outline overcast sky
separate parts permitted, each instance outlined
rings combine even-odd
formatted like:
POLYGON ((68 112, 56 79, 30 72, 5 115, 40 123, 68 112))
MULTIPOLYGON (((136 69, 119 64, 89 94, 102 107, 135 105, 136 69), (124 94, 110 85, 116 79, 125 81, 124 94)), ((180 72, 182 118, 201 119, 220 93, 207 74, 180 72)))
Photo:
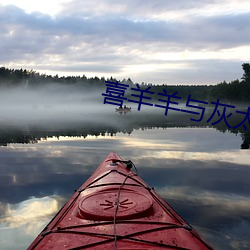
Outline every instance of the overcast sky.
POLYGON ((225 80, 229 81, 242 78, 243 73, 241 65, 245 62, 250 62, 250 0, 128 0, 124 1, 110 0, 45 0, 41 1, 27 0, 0 0, 0 67, 31 69, 41 73, 64 75, 80 75, 106 77, 113 76, 120 80, 130 77, 134 82, 150 82, 156 84, 215 84, 225 80))

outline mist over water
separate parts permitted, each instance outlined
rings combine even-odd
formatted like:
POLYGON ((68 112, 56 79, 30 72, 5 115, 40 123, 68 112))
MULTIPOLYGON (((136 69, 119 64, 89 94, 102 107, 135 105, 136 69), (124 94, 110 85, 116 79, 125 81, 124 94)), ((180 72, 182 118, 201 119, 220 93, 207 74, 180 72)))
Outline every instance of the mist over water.
POLYGON ((30 123, 35 122, 51 121, 52 122, 66 120, 66 119, 83 121, 86 119, 90 120, 90 114, 103 114, 109 112, 110 108, 106 105, 103 105, 102 90, 91 90, 87 91, 86 89, 76 88, 70 86, 58 85, 54 84, 50 86, 42 87, 33 89, 27 88, 0 89, 0 122, 7 122, 12 121, 15 125, 19 122, 26 122, 30 123))
MULTIPOLYGON (((119 107, 108 103, 104 104, 104 97, 101 93, 105 93, 105 89, 90 89, 67 85, 59 84, 52 84, 41 87, 32 88, 23 86, 18 88, 0 89, 0 126, 6 128, 16 130, 30 131, 34 126, 38 129, 44 128, 53 130, 70 129, 77 124, 78 128, 82 126, 89 127, 98 126, 99 131, 101 126, 104 130, 126 130, 131 131, 130 126, 133 123, 137 123, 154 120, 153 114, 158 115, 161 119, 165 119, 165 109, 152 106, 142 105, 140 110, 138 110, 138 104, 131 102, 123 102, 128 107, 132 107, 132 112, 127 114, 114 111, 119 107)), ((178 115, 177 111, 168 110, 168 117, 174 117, 178 115)))
MULTIPOLYGON (((25 87, 20 88, 0 89, 0 105, 1 119, 7 118, 15 120, 20 118, 30 120, 46 118, 46 117, 65 118, 65 114, 74 116, 79 119, 78 115, 85 114, 98 113, 102 114, 106 112, 114 111, 118 106, 108 104, 104 105, 104 96, 101 95, 106 91, 102 89, 92 89, 80 88, 72 86, 68 86, 61 84, 51 84, 44 87, 31 88, 25 87)), ((132 108, 134 111, 143 112, 153 112, 165 114, 165 109, 154 107, 155 104, 159 104, 164 106, 164 103, 155 101, 149 101, 145 101, 154 105, 153 106, 141 105, 140 111, 138 108, 138 104, 127 101, 123 103, 132 108)), ((177 108, 181 109, 186 107, 184 103, 179 103, 177 108)), ((134 98, 129 98, 136 100, 135 96, 134 98)))
MULTIPOLYGON (((222 122, 214 127, 206 123, 209 115, 200 122, 190 121, 191 114, 170 110, 166 117, 164 108, 142 105, 139 112, 137 103, 127 102, 122 103, 132 108, 132 113, 116 112, 117 106, 103 103, 105 90, 99 89, 95 90, 73 86, 52 84, 48 86, 33 88, 26 87, 0 90, 0 146, 1 159, 0 164, 0 230, 0 239, 4 249, 22 249, 26 248, 61 206, 72 194, 73 188, 78 188, 110 151, 116 151, 125 159, 131 159, 137 166, 141 177, 158 191, 189 222, 198 227, 200 233, 204 229, 203 235, 215 246, 221 246, 217 249, 239 249, 244 245, 249 248, 249 217, 245 211, 249 211, 249 151, 240 150, 243 139, 248 146, 250 143, 248 130, 239 136, 235 136, 240 130, 229 130, 222 122), (232 247, 232 244, 238 244, 239 248, 232 247), (218 239, 218 233, 224 237, 218 239), (16 236, 13 244, 13 235, 16 236)), ((185 103, 180 103, 178 109, 186 109, 185 103)), ((157 103, 152 99, 153 105, 157 103)))
MULTIPOLYGON (((119 132, 131 134, 134 131, 139 128, 145 129, 154 127, 158 128, 179 127, 214 127, 222 131, 228 130, 223 121, 214 126, 206 122, 213 110, 206 109, 204 117, 201 122, 193 121, 190 118, 199 119, 201 115, 193 114, 169 109, 166 116, 165 113, 166 109, 155 106, 155 104, 166 105, 165 103, 154 100, 146 100, 147 104, 151 102, 152 106, 142 105, 138 111, 138 103, 124 101, 122 104, 132 108, 131 112, 127 113, 116 111, 117 106, 108 103, 104 103, 105 96, 101 95, 107 91, 103 88, 82 87, 74 85, 58 84, 53 83, 42 87, 34 87, 24 86, 17 88, 0 88, 0 141, 1 145, 7 145, 10 143, 25 143, 36 142, 42 138, 64 136, 83 136, 94 135, 96 136, 108 134, 113 135, 119 132)), ((242 128, 238 129, 231 129, 230 132, 236 134, 240 132, 243 142, 241 148, 249 148, 250 142, 250 133, 242 128)), ((185 104, 180 102, 178 105, 171 103, 170 107, 186 110, 201 111, 194 108, 190 109, 185 104)), ((237 117, 235 114, 230 117, 231 126, 239 124, 242 120, 241 114, 237 117)), ((135 97, 128 97, 134 100, 139 100, 135 97)))

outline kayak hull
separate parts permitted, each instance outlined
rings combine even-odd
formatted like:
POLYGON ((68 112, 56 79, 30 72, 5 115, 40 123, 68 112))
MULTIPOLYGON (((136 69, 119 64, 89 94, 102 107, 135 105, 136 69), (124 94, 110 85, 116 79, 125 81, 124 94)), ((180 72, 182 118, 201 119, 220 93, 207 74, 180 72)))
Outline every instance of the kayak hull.
POLYGON ((86 182, 76 191, 72 197, 63 207, 33 242, 28 249, 107 249, 198 249, 212 249, 189 224, 174 211, 172 207, 168 204, 145 182, 130 168, 134 165, 129 161, 125 161, 115 153, 110 153, 86 182))

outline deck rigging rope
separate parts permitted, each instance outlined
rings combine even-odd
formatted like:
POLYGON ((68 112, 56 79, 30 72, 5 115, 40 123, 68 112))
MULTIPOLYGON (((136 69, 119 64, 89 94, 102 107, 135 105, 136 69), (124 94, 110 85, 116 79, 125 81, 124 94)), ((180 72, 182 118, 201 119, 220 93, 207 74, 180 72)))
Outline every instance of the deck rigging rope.
POLYGON ((133 162, 129 160, 127 161, 115 160, 115 162, 125 163, 126 164, 126 168, 130 169, 129 170, 133 167, 135 168, 136 173, 132 171, 130 171, 129 171, 127 175, 126 175, 124 180, 119 187, 117 194, 117 198, 115 204, 115 208, 113 224, 114 228, 114 249, 117 250, 117 234, 116 225, 117 215, 119 207, 120 201, 120 197, 121 191, 126 182, 128 178, 134 176, 134 175, 138 175, 138 172, 135 166, 133 162))
MULTIPOLYGON (((187 230, 195 237, 202 242, 207 245, 207 244, 194 233, 192 227, 188 224, 183 224, 175 214, 163 203, 159 197, 157 197, 153 191, 153 189, 133 177, 138 175, 138 172, 133 162, 129 160, 130 161, 124 161, 115 159, 111 162, 125 164, 125 167, 129 170, 126 175, 126 173, 122 173, 115 169, 113 169, 88 184, 85 188, 79 189, 71 204, 66 209, 62 208, 63 215, 70 209, 79 197, 79 195, 87 189, 90 188, 100 187, 95 183, 104 178, 113 172, 117 172, 119 174, 124 176, 124 179, 122 183, 110 183, 113 184, 118 185, 117 196, 114 206, 115 211, 114 212, 113 223, 111 219, 111 221, 106 221, 97 223, 93 223, 86 225, 77 225, 66 227, 59 227, 57 226, 63 216, 58 219, 54 223, 53 229, 43 231, 42 237, 44 237, 49 234, 54 233, 79 234, 92 236, 93 235, 97 235, 96 233, 85 231, 80 232, 74 229, 82 227, 82 228, 92 226, 113 225, 114 234, 103 234, 99 233, 98 236, 107 237, 105 240, 101 241, 94 242, 89 244, 75 247, 69 249, 74 250, 78 250, 100 245, 107 243, 114 243, 114 249, 117 250, 117 241, 122 240, 122 239, 131 241, 144 243, 167 248, 168 249, 173 249, 188 250, 182 247, 137 238, 136 235, 146 234, 150 232, 158 231, 163 230, 171 230, 182 229, 187 230), (119 220, 117 217, 119 217, 118 214, 120 203, 120 199, 122 190, 125 185, 135 185, 140 186, 144 188, 149 191, 149 192, 156 201, 161 206, 181 224, 175 224, 163 222, 153 221, 148 222, 142 221, 119 220), (160 226, 152 229, 146 229, 141 231, 135 232, 125 235, 117 234, 117 228, 116 228, 118 224, 127 224, 125 223, 150 224, 156 224, 160 226), (128 179, 133 180, 137 184, 131 183, 126 183, 128 179), (130 169, 134 168, 135 172, 130 169)), ((38 241, 36 245, 38 245, 42 238, 38 241)), ((104 186, 106 184, 100 184, 100 186, 104 186)))

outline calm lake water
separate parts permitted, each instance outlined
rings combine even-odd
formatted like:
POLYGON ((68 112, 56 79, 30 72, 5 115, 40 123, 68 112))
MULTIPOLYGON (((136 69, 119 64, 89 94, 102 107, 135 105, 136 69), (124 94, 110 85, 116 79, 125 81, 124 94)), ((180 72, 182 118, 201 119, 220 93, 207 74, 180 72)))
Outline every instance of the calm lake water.
POLYGON ((240 149, 249 135, 236 131, 229 131, 224 126, 212 127, 207 125, 190 123, 190 117, 180 120, 177 116, 170 119, 161 114, 157 116, 133 112, 126 115, 112 114, 104 119, 100 113, 91 113, 85 114, 84 118, 72 119, 67 115, 60 121, 53 122, 49 119, 37 122, 38 118, 29 120, 28 124, 23 120, 13 123, 11 118, 0 121, 0 137, 1 141, 0 156, 0 235, 1 249, 25 249, 73 193, 91 174, 105 157, 112 151, 117 152, 122 158, 132 160, 136 166, 141 177, 151 186, 183 217, 216 249, 250 249, 250 149, 240 149))

